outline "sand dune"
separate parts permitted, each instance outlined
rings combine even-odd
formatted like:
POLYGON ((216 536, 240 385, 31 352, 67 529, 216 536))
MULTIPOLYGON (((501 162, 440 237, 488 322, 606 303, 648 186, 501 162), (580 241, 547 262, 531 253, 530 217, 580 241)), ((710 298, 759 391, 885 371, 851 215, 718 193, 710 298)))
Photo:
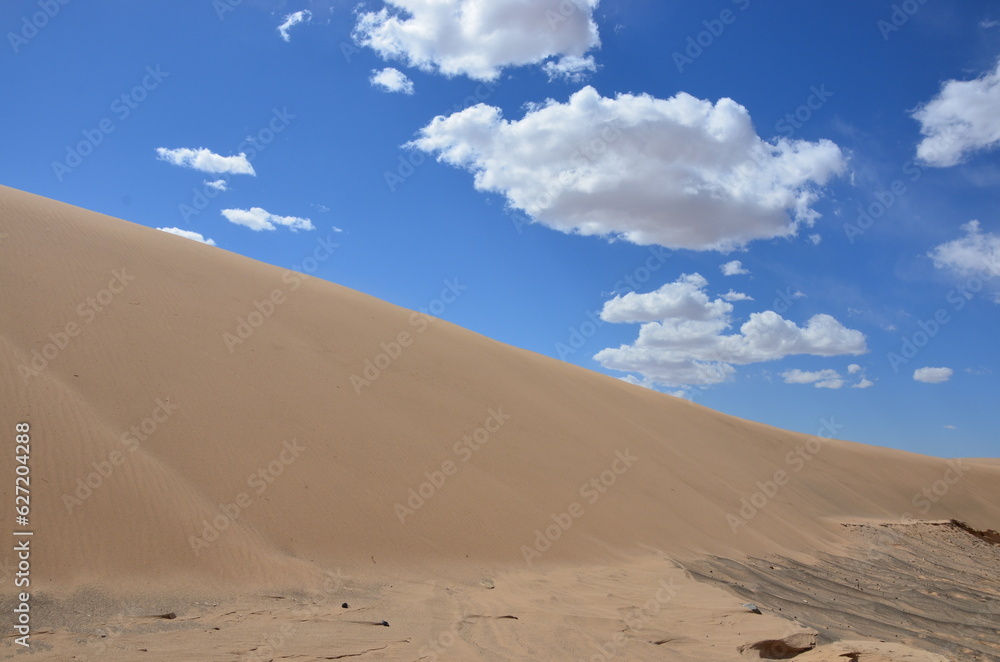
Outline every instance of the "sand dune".
MULTIPOLYGON (((15 422, 31 425, 32 589, 51 600, 40 608, 51 632, 33 637, 56 653, 79 643, 79 632, 106 633, 113 617, 130 619, 105 655, 127 660, 138 649, 162 647, 159 659, 250 659, 267 630, 293 625, 278 648, 322 660, 319 623, 338 628, 347 653, 412 660, 430 639, 461 624, 441 659, 587 659, 622 626, 622 610, 643 605, 667 576, 688 590, 629 631, 623 659, 741 659, 738 647, 782 627, 779 615, 746 615, 736 595, 697 581, 680 567, 711 556, 740 560, 778 555, 803 563, 859 549, 845 523, 959 519, 976 529, 996 529, 1000 514, 1000 465, 986 461, 952 461, 788 432, 733 417, 484 338, 447 322, 394 306, 346 288, 178 237, 8 188, 0 188, 0 349, 3 422, 13 443, 15 422), (113 596, 145 596, 151 605, 184 604, 185 618, 151 622, 113 596), (190 658, 178 641, 201 641, 213 631, 220 653, 190 658), (635 637, 635 632, 693 613, 686 625, 635 637), (216 605, 237 601, 242 619, 201 605, 208 595, 216 605), (67 617, 72 600, 82 600, 95 621, 67 617), (381 608, 349 616, 352 595, 381 608), (719 649, 705 658, 706 639, 719 649), (262 595, 280 590, 272 605, 262 595)), ((2 499, 14 501, 12 457, 0 459, 2 499)), ((909 659, 887 649, 860 659, 909 659)), ((919 648, 919 632, 891 645, 919 648)))

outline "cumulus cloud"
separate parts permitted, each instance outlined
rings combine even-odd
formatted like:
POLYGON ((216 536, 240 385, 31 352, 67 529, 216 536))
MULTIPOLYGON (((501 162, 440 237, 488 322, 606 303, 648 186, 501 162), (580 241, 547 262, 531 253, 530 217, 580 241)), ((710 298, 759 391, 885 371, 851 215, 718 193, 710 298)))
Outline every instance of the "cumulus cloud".
POLYGON ((935 247, 928 254, 936 268, 950 270, 961 276, 970 276, 977 273, 1000 275, 1000 235, 982 232, 979 221, 973 220, 961 226, 963 236, 935 247))
POLYGON ((685 275, 653 292, 643 294, 631 293, 606 301, 600 317, 607 322, 641 322, 638 338, 632 344, 601 350, 595 358, 604 368, 640 374, 644 380, 670 386, 715 384, 729 379, 735 372, 734 366, 775 360, 798 354, 829 356, 867 352, 865 336, 859 331, 848 329, 830 315, 820 314, 811 317, 803 328, 771 311, 753 313, 736 333, 726 333, 733 325, 731 304, 719 298, 713 300, 703 291, 708 282, 698 274, 685 275))
POLYGON ((510 206, 528 214, 535 221, 564 232, 622 238, 640 245, 659 245, 676 248, 729 250, 756 239, 795 235, 800 226, 810 226, 819 215, 811 206, 819 199, 819 187, 845 170, 846 160, 839 147, 827 139, 816 142, 781 138, 769 143, 757 136, 747 110, 728 98, 713 103, 682 93, 665 100, 646 95, 623 94, 607 99, 587 85, 563 104, 552 100, 530 106, 521 120, 503 120, 500 109, 483 103, 432 121, 406 146, 437 155, 438 160, 472 172, 477 190, 504 193, 510 206))
POLYGON ((164 227, 156 229, 165 232, 189 239, 212 246, 217 245, 211 238, 206 238, 201 234, 193 231, 185 230, 174 227, 164 227))
POLYGON ((912 117, 921 123, 921 133, 924 137, 917 147, 917 157, 931 166, 944 167, 956 165, 972 153, 1000 146, 1000 59, 995 68, 976 79, 968 81, 949 80, 944 83, 938 95, 912 113, 912 117))
POLYGON ((731 288, 727 293, 721 295, 722 299, 729 302, 744 301, 754 301, 753 297, 750 296, 744 293, 736 292, 731 288))
POLYGON ((599 0, 419 0, 387 0, 380 11, 360 13, 354 31, 354 39, 361 45, 373 48, 383 59, 396 59, 428 72, 438 72, 447 76, 464 75, 477 80, 495 80, 504 67, 540 64, 555 57, 552 67, 558 72, 581 72, 592 66, 586 56, 586 52, 601 45, 593 14, 599 0))
POLYGON ((932 384, 943 383, 949 381, 953 374, 953 369, 945 367, 925 367, 915 370, 913 377, 915 381, 932 384))
POLYGON ((253 207, 248 210, 240 209, 226 209, 221 211, 222 215, 232 223, 245 226, 255 231, 261 231, 266 230, 271 231, 276 230, 278 226, 289 227, 293 232, 300 229, 307 230, 315 229, 310 219, 291 216, 281 216, 273 214, 259 207, 253 207))
POLYGON ((592 56, 581 57, 571 56, 565 56, 557 60, 546 62, 543 66, 543 71, 547 74, 550 81, 561 79, 571 82, 583 82, 591 72, 596 71, 597 67, 596 62, 592 56))
POLYGON ((193 149, 189 148, 181 148, 171 149, 160 147, 155 150, 159 159, 178 166, 190 168, 206 173, 217 174, 244 174, 255 176, 256 174, 251 164, 244 153, 232 156, 222 156, 204 148, 193 149))
POLYGON ((228 190, 228 183, 223 179, 220 179, 212 181, 204 181, 205 185, 211 188, 224 192, 228 190))
POLYGON ((707 279, 696 273, 690 275, 684 274, 675 282, 666 284, 653 292, 641 294, 632 291, 624 295, 619 295, 604 304, 600 318, 607 322, 624 323, 647 322, 671 318, 682 318, 690 320, 703 321, 717 319, 723 317, 733 310, 733 306, 719 299, 711 301, 703 289, 708 285, 707 279))
POLYGON ((372 86, 387 92, 397 92, 412 95, 414 92, 414 85, 411 79, 402 72, 397 69, 390 67, 379 70, 373 70, 369 80, 372 86))
POLYGON ((797 369, 793 369, 780 374, 786 384, 812 384, 817 388, 838 389, 845 385, 845 381, 837 371, 832 369, 826 369, 819 371, 810 372, 797 369))
MULTIPOLYGON (((805 371, 797 369, 793 369, 780 373, 786 384, 812 384, 815 388, 839 389, 847 384, 847 380, 835 369, 825 369, 817 371, 805 371)), ((864 389, 871 387, 875 384, 865 376, 863 367, 858 364, 850 364, 847 369, 848 375, 857 375, 858 381, 851 385, 851 388, 864 389)))
POLYGON ((311 21, 312 15, 309 10, 302 10, 286 15, 277 29, 282 39, 288 43, 290 40, 290 32, 291 28, 301 23, 311 21))
POLYGON ((750 273, 748 269, 743 268, 741 261, 737 260, 733 260, 722 265, 719 267, 724 276, 745 275, 750 273))

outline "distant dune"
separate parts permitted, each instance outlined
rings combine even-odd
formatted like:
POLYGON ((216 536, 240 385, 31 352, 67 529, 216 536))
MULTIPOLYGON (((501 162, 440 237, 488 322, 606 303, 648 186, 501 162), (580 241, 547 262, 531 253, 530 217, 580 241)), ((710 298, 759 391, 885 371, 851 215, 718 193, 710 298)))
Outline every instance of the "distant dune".
MULTIPOLYGON (((172 235, 0 186, 0 401, 10 446, 17 421, 31 424, 32 589, 73 604, 82 595, 219 596, 215 604, 279 590, 315 596, 333 572, 353 579, 338 584, 336 602, 307 614, 308 596, 285 615, 341 628, 394 615, 392 624, 337 635, 347 653, 384 645, 371 655, 410 660, 458 619, 452 644, 433 654, 444 659, 589 659, 625 630, 631 647, 620 659, 744 659, 737 645, 782 616, 748 614, 734 594, 696 581, 680 567, 701 559, 789 558, 804 563, 858 549, 849 523, 958 519, 980 530, 1000 528, 1000 464, 995 460, 948 460, 788 432, 733 417, 505 344, 349 289, 172 235), (593 610, 626 594, 640 606, 667 575, 688 588, 655 618, 705 612, 657 644, 657 635, 593 610), (385 605, 383 613, 347 614, 358 599, 385 605), (714 658, 699 650, 720 641, 714 658)), ((321 634, 301 624, 277 646, 243 641, 282 631, 278 621, 241 630, 217 608, 197 617, 221 628, 216 639, 248 659, 270 647, 321 660, 321 634)), ((186 658, 181 627, 181 618, 141 630, 124 626, 107 659, 135 659, 140 647, 174 652, 149 659, 235 659, 204 647, 186 658)), ((50 604, 47 610, 53 656, 79 643, 81 626, 50 604)), ((14 503, 13 454, 0 458, 3 503, 14 503)), ((940 659, 887 652, 824 658, 812 650, 799 659, 940 659)), ((107 596, 87 613, 139 617, 107 596)))

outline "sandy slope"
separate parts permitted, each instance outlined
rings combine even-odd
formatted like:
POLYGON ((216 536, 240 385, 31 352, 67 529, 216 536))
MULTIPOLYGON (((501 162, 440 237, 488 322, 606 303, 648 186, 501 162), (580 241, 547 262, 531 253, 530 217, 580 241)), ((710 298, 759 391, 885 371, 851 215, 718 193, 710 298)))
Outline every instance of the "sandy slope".
MULTIPOLYGON (((842 521, 960 518, 978 529, 995 528, 1000 517, 1000 466, 979 461, 962 464, 841 441, 826 441, 751 423, 506 345, 333 284, 129 223, 0 186, 0 396, 3 426, 13 444, 15 422, 32 425, 32 589, 62 594, 87 586, 124 593, 236 596, 269 587, 314 589, 335 568, 383 596, 392 578, 476 588, 483 577, 521 577, 611 566, 646 568, 653 550, 672 559, 778 554, 803 560, 850 546, 842 521)), ((5 504, 13 501, 13 462, 9 453, 0 458, 0 491, 5 504)), ((444 623, 458 612, 445 599, 425 614, 444 623)), ((656 584, 629 588, 639 596, 656 584)), ((12 591, 7 567, 3 592, 12 591)))

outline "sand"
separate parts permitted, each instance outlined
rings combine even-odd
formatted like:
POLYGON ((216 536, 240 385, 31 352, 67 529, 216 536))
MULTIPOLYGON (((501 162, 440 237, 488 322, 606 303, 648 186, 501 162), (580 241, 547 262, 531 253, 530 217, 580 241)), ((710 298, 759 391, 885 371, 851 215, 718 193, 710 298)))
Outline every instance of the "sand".
MULTIPOLYGON (((131 223, 0 186, 0 340, 2 423, 13 446, 17 421, 31 428, 31 586, 33 659, 183 660, 290 659, 617 659, 731 660, 760 658, 752 645, 814 630, 818 643, 796 659, 944 660, 925 623, 896 640, 879 642, 879 628, 856 628, 856 642, 775 611, 738 588, 700 578, 702 564, 718 558, 744 565, 775 557, 810 568, 871 550, 855 526, 959 520, 976 530, 1000 529, 1000 464, 989 460, 950 460, 799 434, 736 418, 507 345, 334 284, 131 223), (740 605, 750 600, 763 609, 758 616, 740 605)), ((13 625, 15 558, 8 550, 3 571, 4 612, 13 625)), ((0 491, 6 504, 14 501, 14 458, 0 457, 0 491)), ((966 534, 940 554, 974 553, 979 540, 966 534)), ((970 601, 968 615, 944 619, 957 626, 996 607, 970 601)), ((997 557, 982 556, 981 581, 997 581, 997 557)), ((9 633, 0 654, 22 652, 9 633)), ((863 607, 871 597, 859 591, 849 599, 863 607)))

